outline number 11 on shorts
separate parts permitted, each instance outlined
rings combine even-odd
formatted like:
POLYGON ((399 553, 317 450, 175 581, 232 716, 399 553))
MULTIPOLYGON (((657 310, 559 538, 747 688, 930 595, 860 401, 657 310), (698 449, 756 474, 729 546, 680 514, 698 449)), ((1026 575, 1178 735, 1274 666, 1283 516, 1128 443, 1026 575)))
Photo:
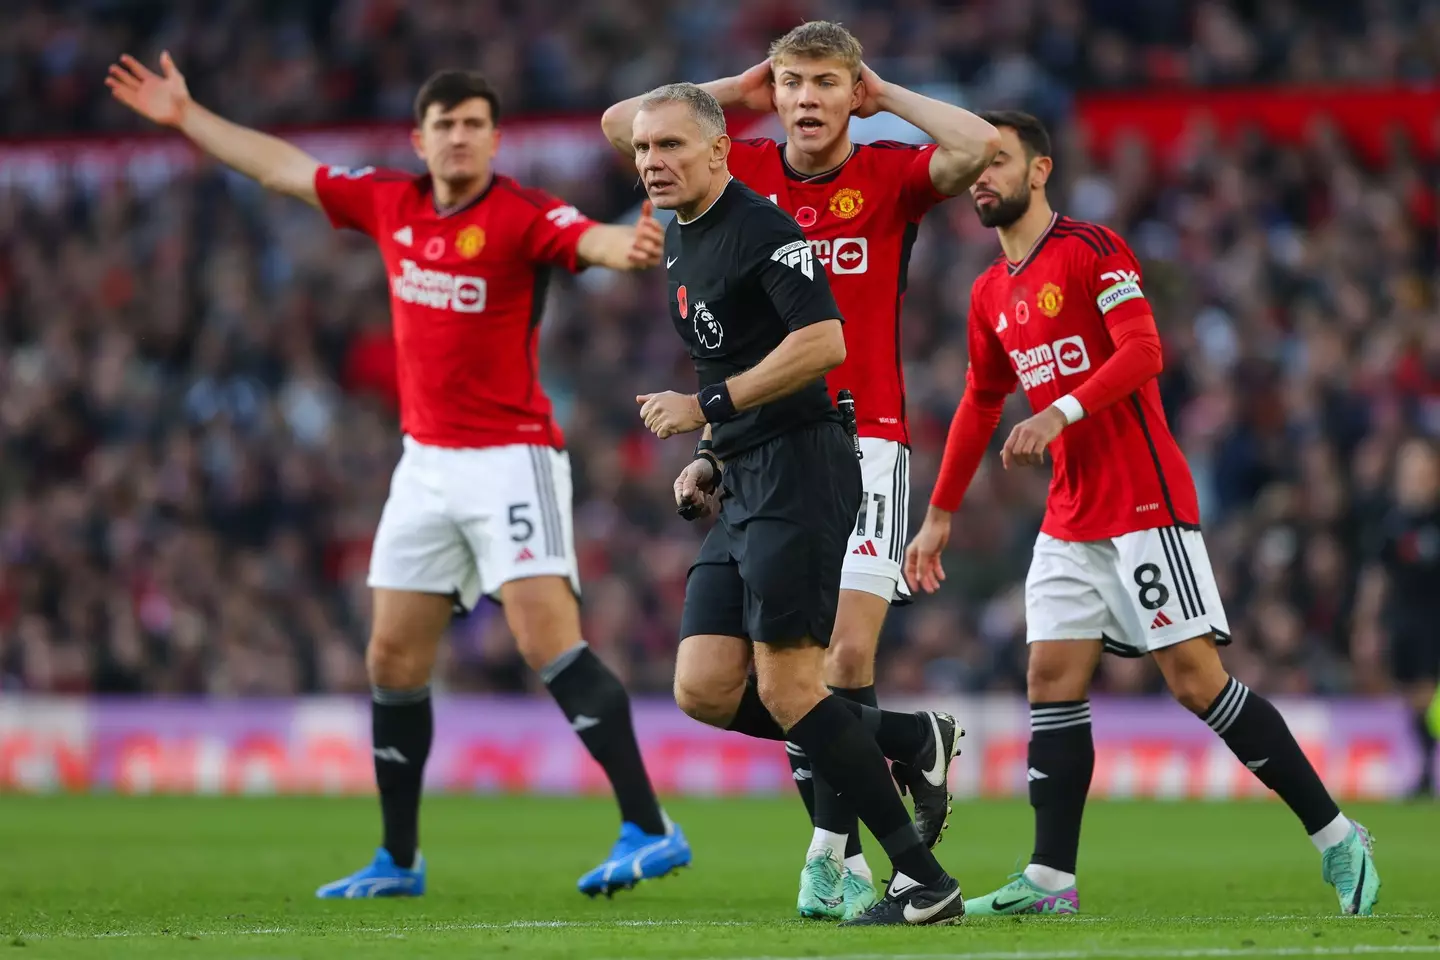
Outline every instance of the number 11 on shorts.
POLYGON ((876 493, 866 497, 862 497, 855 533, 856 536, 866 536, 870 502, 873 498, 875 505, 874 517, 875 527, 873 534, 874 538, 883 538, 885 525, 887 495, 876 493))

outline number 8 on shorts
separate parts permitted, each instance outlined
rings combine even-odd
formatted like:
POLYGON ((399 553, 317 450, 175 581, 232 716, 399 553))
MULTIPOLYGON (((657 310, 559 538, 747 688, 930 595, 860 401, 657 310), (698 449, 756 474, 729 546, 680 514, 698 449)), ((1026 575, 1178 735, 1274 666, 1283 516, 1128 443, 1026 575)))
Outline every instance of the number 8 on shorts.
POLYGON ((1212 632, 1219 644, 1229 643, 1229 629, 1203 538, 1198 530, 1169 526, 1138 531, 1101 541, 1066 541, 1041 533, 1037 539, 1026 586, 1027 642, 1078 639, 1102 639, 1107 651, 1125 656, 1137 656, 1212 632))

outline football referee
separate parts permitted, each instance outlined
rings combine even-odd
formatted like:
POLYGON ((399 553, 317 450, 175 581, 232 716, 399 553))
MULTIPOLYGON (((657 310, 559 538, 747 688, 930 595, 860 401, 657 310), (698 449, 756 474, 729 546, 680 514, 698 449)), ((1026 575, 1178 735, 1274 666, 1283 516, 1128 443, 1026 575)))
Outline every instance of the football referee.
POLYGON ((795 742, 810 756, 815 771, 852 802, 861 820, 881 842, 897 871, 885 898, 851 924, 919 924, 953 923, 965 914, 960 888, 930 853, 948 814, 947 774, 958 736, 953 719, 940 714, 884 712, 832 696, 823 680, 824 655, 834 622, 847 539, 860 505, 861 475, 854 444, 827 392, 823 375, 846 357, 842 324, 828 282, 796 222, 773 203, 731 178, 726 163, 730 144, 719 102, 696 85, 681 83, 659 88, 644 97, 632 128, 637 167, 653 205, 676 211, 665 241, 671 319, 691 354, 701 386, 698 395, 669 392, 637 396, 646 426, 660 438, 706 428, 695 457, 675 482, 676 503, 687 516, 719 512, 688 578, 675 680, 676 702, 693 718, 752 736, 795 742), (915 796, 916 822, 912 823, 891 782, 885 756, 898 760, 896 778, 915 796))

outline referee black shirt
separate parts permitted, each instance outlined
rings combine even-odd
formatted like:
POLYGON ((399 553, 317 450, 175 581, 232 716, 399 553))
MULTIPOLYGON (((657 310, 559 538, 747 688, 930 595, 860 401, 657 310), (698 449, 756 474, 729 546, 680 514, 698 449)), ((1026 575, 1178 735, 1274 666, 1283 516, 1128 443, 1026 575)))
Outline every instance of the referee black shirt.
MULTIPOLYGON (((737 180, 731 179, 709 209, 687 224, 675 217, 666 229, 665 248, 671 317, 695 364, 700 388, 718 383, 757 365, 793 331, 815 323, 841 318, 823 266, 817 262, 798 225, 787 213, 737 180)), ((712 428, 715 456, 725 460, 805 424, 841 421, 822 377, 788 396, 752 409, 712 428)))

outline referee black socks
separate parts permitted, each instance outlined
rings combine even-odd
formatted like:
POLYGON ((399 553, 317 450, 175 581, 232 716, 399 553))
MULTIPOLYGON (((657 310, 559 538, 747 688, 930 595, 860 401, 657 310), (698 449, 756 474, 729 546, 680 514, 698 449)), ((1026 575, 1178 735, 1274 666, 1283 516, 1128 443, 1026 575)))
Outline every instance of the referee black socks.
POLYGON ((615 794, 623 821, 633 823, 649 835, 665 835, 667 827, 647 773, 634 731, 629 697, 620 681, 586 644, 582 643, 562 654, 540 671, 541 678, 590 754, 604 770, 615 794))
POLYGON ((1075 875, 1082 819, 1095 762, 1089 700, 1032 704, 1027 776, 1030 802, 1035 819, 1035 845, 1030 864, 1047 867, 1063 875, 1075 875))
MULTIPOLYGON (((759 694, 757 683, 754 677, 749 677, 747 681, 735 714, 725 729, 759 739, 787 741, 788 739, 783 729, 766 708, 759 694)), ((802 755, 804 750, 796 743, 797 748, 802 755)))
POLYGON ((923 843, 897 792, 880 748, 843 699, 832 695, 822 700, 789 730, 789 739, 800 746, 810 759, 814 771, 850 802, 862 821, 878 839, 898 871, 926 886, 940 881, 946 874, 923 843))
POLYGON ((1328 828, 1335 828, 1341 812, 1296 741, 1281 715, 1271 703, 1232 677, 1202 718, 1224 741, 1239 760, 1269 788, 1279 795, 1299 818, 1312 839, 1328 828))
MULTIPOLYGON (((907 763, 912 761, 925 746, 928 734, 927 721, 922 715, 883 710, 847 699, 831 696, 837 705, 851 713, 877 743, 886 758, 907 763)), ((789 742, 801 747, 801 753, 809 753, 793 736, 787 736, 783 729, 773 718, 761 700, 755 678, 751 677, 747 681, 735 714, 725 729, 756 738, 789 742)))
POLYGON ((418 842, 418 819, 424 769, 433 738, 433 713, 429 686, 415 689, 399 690, 376 687, 372 689, 372 739, 375 771, 382 812, 383 832, 382 845, 399 867, 410 868, 415 860, 418 842))
MULTIPOLYGON (((857 817, 853 806, 837 794, 820 776, 814 780, 814 809, 812 820, 814 826, 829 833, 845 835, 847 839, 844 854, 846 860, 863 853, 857 817)), ((841 699, 877 710, 878 700, 874 685, 859 688, 831 688, 832 692, 841 699)))

